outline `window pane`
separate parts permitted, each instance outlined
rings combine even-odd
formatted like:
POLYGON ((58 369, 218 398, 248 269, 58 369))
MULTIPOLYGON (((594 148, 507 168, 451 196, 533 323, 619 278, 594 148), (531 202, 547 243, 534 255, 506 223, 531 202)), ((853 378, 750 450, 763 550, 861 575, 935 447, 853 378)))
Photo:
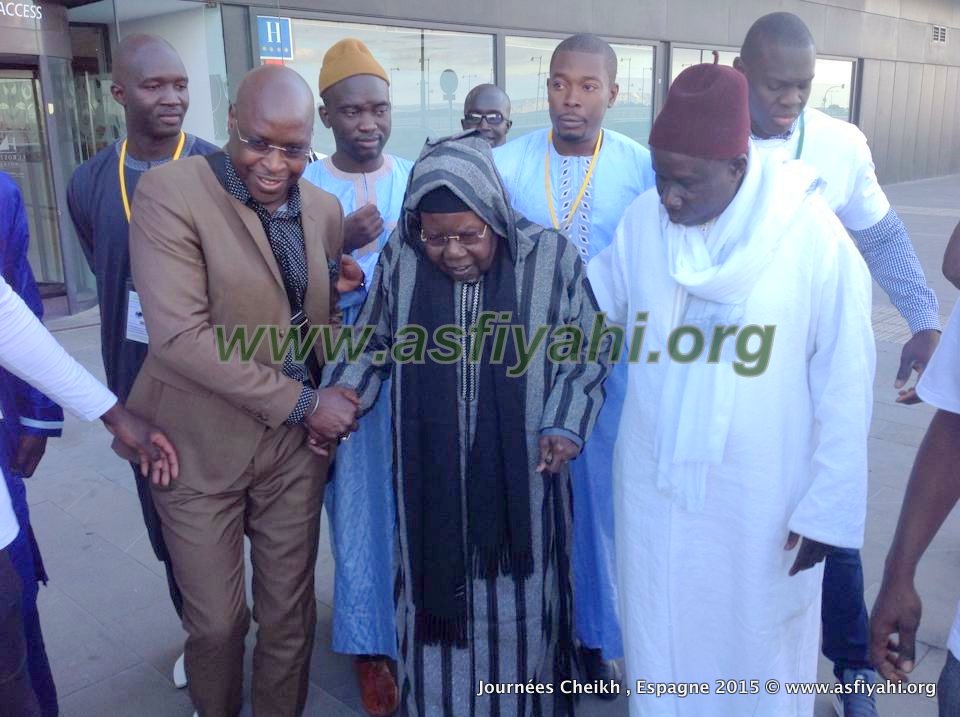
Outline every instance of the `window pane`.
POLYGON ((836 118, 849 121, 850 115, 852 93, 853 61, 816 59, 815 77, 808 102, 808 106, 818 109, 836 118))
MULTIPOLYGON (((316 91, 323 55, 330 46, 343 38, 355 38, 363 41, 391 77, 392 133, 387 145, 388 153, 415 160, 428 136, 439 137, 459 132, 465 94, 476 84, 494 82, 493 36, 489 35, 301 19, 292 19, 291 26, 293 59, 283 62, 303 76, 316 91), (456 88, 451 96, 446 95, 441 87, 440 77, 449 68, 456 76, 456 88)), ((335 148, 332 134, 318 119, 315 124, 313 143, 315 151, 331 155, 335 148)))
POLYGON ((552 39, 507 36, 506 41, 506 91, 511 101, 511 112, 513 125, 508 136, 509 140, 550 124, 546 94, 546 83, 549 72, 550 57, 560 39, 552 39))
POLYGON ((648 141, 652 121, 653 69, 654 52, 652 47, 631 45, 614 44, 612 46, 618 57, 617 81, 620 89, 616 103, 606 114, 604 126, 628 136, 646 146, 648 141))
MULTIPOLYGON (((854 62, 846 60, 830 60, 817 58, 815 68, 815 76, 807 106, 815 108, 842 120, 849 121, 852 98, 852 83, 854 62)), ((713 55, 711 49, 674 47, 671 54, 671 83, 684 68, 695 64, 713 62, 713 55)), ((739 53, 728 51, 718 51, 719 63, 732 66, 734 59, 739 53)))
MULTIPOLYGON (((674 47, 671 52, 671 84, 680 72, 692 65, 714 62, 713 50, 704 48, 694 48, 674 47)), ((717 50, 718 64, 732 66, 734 59, 738 56, 739 52, 717 50)))
MULTIPOLYGON (((559 39, 507 36, 506 41, 506 91, 511 100, 513 125, 507 140, 550 125, 546 89, 550 59, 559 39)), ((624 134, 646 145, 652 120, 651 97, 653 93, 653 48, 649 46, 613 44, 618 60, 617 80, 620 86, 620 93, 616 103, 607 113, 604 126, 624 134)))

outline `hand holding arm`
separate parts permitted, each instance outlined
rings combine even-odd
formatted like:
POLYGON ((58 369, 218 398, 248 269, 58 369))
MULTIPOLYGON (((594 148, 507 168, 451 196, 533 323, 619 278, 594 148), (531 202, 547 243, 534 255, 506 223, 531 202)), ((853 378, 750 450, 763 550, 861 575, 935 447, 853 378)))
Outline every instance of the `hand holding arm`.
POLYGON ((145 477, 149 476, 155 485, 166 486, 179 475, 178 456, 172 444, 165 434, 159 429, 128 410, 121 403, 117 403, 101 417, 106 428, 114 435, 113 450, 120 456, 132 462, 139 463, 141 475, 145 477))

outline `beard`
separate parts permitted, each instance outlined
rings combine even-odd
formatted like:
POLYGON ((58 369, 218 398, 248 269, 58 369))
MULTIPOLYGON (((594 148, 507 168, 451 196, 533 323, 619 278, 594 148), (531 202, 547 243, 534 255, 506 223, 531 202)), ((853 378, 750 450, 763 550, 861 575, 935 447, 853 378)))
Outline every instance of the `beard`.
POLYGON ((557 132, 556 135, 559 139, 567 143, 581 143, 587 139, 587 131, 572 132, 568 131, 566 132, 557 132))

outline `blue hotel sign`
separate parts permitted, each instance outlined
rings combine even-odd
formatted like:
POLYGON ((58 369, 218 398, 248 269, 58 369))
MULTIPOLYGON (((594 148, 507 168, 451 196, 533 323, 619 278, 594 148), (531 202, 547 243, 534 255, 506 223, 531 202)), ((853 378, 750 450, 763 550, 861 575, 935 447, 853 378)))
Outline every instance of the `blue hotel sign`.
POLYGON ((263 59, 284 60, 293 60, 293 45, 291 23, 290 18, 263 16, 258 16, 258 37, 259 57, 263 59))

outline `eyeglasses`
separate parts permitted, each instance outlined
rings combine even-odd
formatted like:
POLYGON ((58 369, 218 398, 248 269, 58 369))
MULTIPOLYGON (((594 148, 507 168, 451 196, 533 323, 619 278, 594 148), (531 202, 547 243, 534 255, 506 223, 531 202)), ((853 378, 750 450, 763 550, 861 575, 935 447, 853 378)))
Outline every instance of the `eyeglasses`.
POLYGON ((471 126, 479 126, 485 119, 488 125, 493 126, 500 125, 504 120, 504 116, 499 112, 480 113, 478 112, 467 112, 464 117, 464 123, 471 126))
POLYGON ((271 153, 272 150, 278 150, 284 158, 294 161, 303 161, 311 154, 311 147, 287 146, 280 146, 271 144, 259 139, 247 139, 242 136, 240 132, 238 123, 235 123, 237 138, 246 145, 254 153, 265 156, 271 153))
POLYGON ((454 240, 464 247, 468 247, 477 245, 484 240, 488 228, 485 224, 484 229, 479 232, 465 232, 460 234, 448 235, 427 235, 421 229, 421 241, 434 248, 444 248, 449 240, 454 240))

